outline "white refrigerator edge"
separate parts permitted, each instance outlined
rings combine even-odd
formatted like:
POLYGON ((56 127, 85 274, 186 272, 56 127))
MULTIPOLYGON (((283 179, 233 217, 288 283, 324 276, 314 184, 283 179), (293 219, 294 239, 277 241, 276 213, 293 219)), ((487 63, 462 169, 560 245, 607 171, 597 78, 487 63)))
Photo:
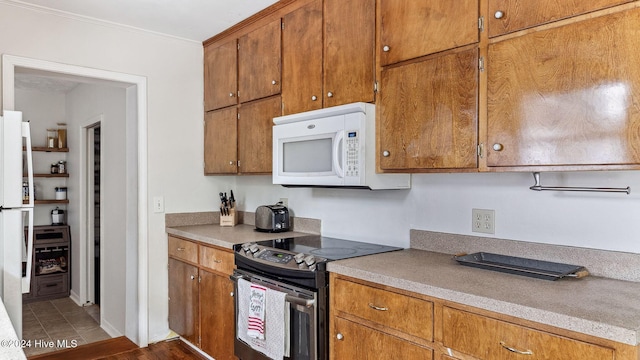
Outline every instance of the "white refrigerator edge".
POLYGON ((0 295, 18 337, 22 338, 22 294, 30 291, 31 272, 33 253, 33 208, 34 204, 33 181, 33 167, 32 163, 30 130, 29 123, 22 121, 22 113, 14 111, 4 111, 0 120, 0 262, 0 295), (27 173, 29 201, 23 205, 23 145, 26 150, 27 173), (27 263, 24 277, 22 269, 23 261, 27 263), (27 225, 27 240, 25 243, 24 229, 27 225))

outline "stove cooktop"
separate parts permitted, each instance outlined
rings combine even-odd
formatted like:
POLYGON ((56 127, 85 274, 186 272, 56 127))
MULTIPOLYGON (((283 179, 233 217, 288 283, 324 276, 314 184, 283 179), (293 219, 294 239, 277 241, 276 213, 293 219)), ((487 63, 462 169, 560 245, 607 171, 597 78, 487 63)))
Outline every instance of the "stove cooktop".
POLYGON ((316 256, 330 260, 338 260, 399 250, 403 248, 341 239, 319 236, 321 235, 308 235, 310 236, 295 237, 255 242, 258 245, 278 249, 285 250, 295 253, 302 253, 316 256))

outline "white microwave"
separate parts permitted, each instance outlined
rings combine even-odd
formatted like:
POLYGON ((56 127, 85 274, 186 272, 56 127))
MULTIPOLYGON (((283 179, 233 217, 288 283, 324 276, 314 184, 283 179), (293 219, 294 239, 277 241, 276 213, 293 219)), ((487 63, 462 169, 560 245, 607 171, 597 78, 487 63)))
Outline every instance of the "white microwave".
POLYGON ((373 190, 390 189, 410 189, 410 174, 376 174, 375 157, 375 105, 361 102, 273 118, 273 183, 293 187, 336 187, 365 188, 373 190))

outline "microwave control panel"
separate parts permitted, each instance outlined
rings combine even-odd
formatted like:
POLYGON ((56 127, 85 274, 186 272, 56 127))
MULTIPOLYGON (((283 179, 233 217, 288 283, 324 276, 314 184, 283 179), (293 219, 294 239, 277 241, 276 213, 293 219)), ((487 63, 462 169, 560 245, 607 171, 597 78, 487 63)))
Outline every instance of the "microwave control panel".
POLYGON ((353 130, 351 131, 346 131, 346 137, 345 141, 346 145, 346 157, 345 172, 345 176, 350 177, 360 177, 360 155, 359 132, 354 130, 353 130))

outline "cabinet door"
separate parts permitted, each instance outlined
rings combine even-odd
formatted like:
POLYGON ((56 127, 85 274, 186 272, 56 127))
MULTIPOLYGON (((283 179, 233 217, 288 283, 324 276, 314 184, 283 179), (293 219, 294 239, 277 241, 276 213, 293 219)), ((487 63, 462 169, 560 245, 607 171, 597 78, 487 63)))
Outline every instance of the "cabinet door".
POLYGON ((436 1, 394 0, 380 0, 381 31, 380 48, 380 58, 382 66, 425 55, 478 42, 478 23, 479 11, 478 0, 436 1))
POLYGON ((237 42, 234 38, 234 40, 216 47, 209 46, 204 48, 204 93, 205 111, 209 111, 237 104, 237 42))
POLYGON ((375 0, 324 0, 325 31, 324 88, 324 108, 353 102, 374 102, 375 60, 374 50, 375 38, 375 0))
POLYGON ((198 337, 199 331, 198 294, 198 271, 197 267, 169 258, 169 328, 195 345, 199 345, 198 337))
POLYGON ((635 0, 599 0, 579 1, 537 0, 489 0, 489 11, 488 26, 489 36, 493 37, 573 16, 621 4, 630 2, 635 0))
POLYGON ((284 115, 302 112, 322 108, 322 77, 323 73, 322 24, 322 1, 317 0, 284 16, 283 20, 284 26, 282 34, 282 55, 283 59, 282 78, 282 98, 284 115))
POLYGON ((505 360, 529 359, 534 360, 563 359, 598 360, 615 360, 614 350, 604 347, 528 328, 455 309, 443 307, 443 346, 474 356, 480 359, 505 360))
POLYGON ((279 18, 243 36, 239 40, 239 74, 240 102, 245 102, 281 93, 281 20, 279 18))
POLYGON ((281 115, 281 97, 274 97, 242 105, 239 111, 238 126, 239 172, 244 174, 251 173, 272 173, 272 136, 273 118, 281 115))
POLYGON ((478 61, 477 48, 462 52, 452 53, 410 64, 382 70, 377 131, 380 151, 379 158, 380 168, 384 170, 403 170, 473 168, 477 168, 477 133, 478 61))
POLYGON ((228 277, 215 275, 209 272, 201 270, 200 297, 201 330, 200 334, 201 338, 201 349, 208 354, 217 360, 232 360, 237 358, 234 355, 234 347, 235 329, 234 324, 235 312, 232 294, 234 290, 233 284, 228 277))
POLYGON ((205 113, 204 136, 204 170, 205 174, 237 174, 237 111, 236 106, 224 109, 205 113))
POLYGON ((623 165, 640 164, 640 108, 636 100, 640 97, 640 33, 640 9, 633 9, 529 34, 489 45, 487 65, 488 77, 488 155, 487 162, 489 166, 553 166, 558 165, 581 166, 623 165))
POLYGON ((373 329, 350 321, 339 317, 334 317, 332 320, 332 332, 330 342, 330 359, 334 360, 351 359, 367 359, 371 360, 382 359, 398 360, 415 359, 428 360, 433 359, 433 351, 429 349, 399 338, 373 329))

